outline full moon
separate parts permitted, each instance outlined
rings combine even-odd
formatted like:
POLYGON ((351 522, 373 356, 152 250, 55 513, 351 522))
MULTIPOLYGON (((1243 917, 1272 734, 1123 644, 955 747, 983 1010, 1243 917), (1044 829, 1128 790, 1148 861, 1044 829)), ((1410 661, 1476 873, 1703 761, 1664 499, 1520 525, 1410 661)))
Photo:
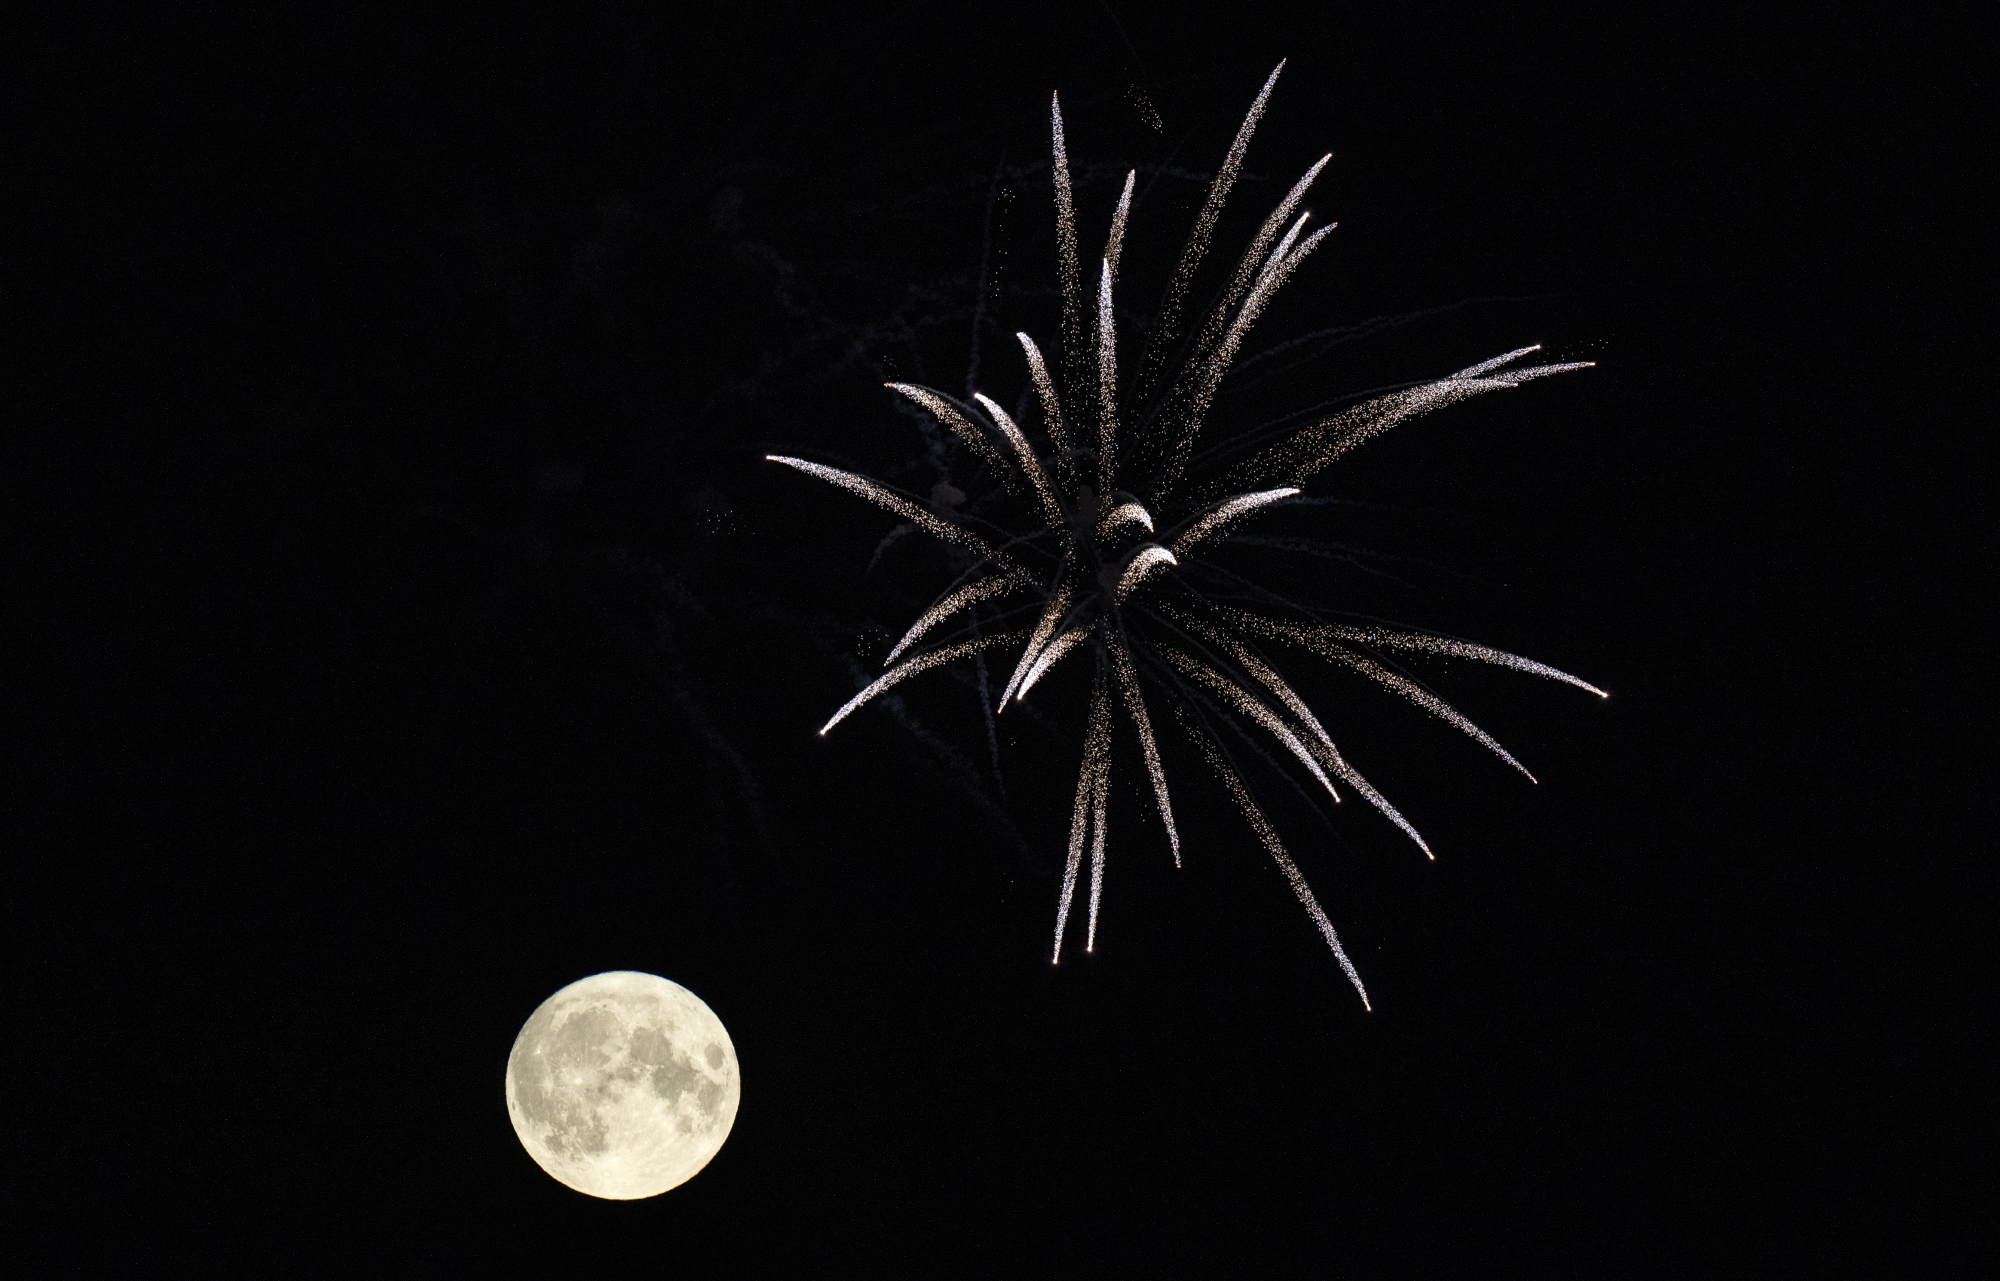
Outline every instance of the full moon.
POLYGON ((613 971, 581 979, 550 996, 524 1024, 513 1046, 506 1075, 506 1101, 514 1129, 527 1152, 549 1175, 573 1189, 599 1198, 627 1200, 654 1196, 680 1185, 704 1168, 729 1136, 740 1100, 740 1075, 733 1045, 721 1022, 701 999, 672 981, 641 972, 613 971))

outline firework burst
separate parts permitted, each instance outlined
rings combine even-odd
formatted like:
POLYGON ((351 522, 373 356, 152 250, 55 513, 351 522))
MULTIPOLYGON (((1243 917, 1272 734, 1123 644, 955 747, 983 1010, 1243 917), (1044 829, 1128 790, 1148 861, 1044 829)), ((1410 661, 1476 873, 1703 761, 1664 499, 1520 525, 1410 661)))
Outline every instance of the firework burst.
POLYGON ((1193 451, 1219 387, 1253 325, 1334 224, 1309 232, 1299 203, 1330 157, 1313 164, 1264 221, 1199 326, 1183 326, 1182 307, 1283 63, 1266 80, 1216 174, 1175 268, 1137 370, 1121 380, 1113 298, 1136 172, 1127 175, 1095 273, 1095 291, 1085 290, 1059 99, 1052 101, 1052 169, 1062 307, 1060 341, 1053 367, 1028 333, 1017 333, 1038 419, 1024 427, 984 393, 963 400, 925 386, 887 384, 951 431, 1028 520, 1014 528, 841 469, 783 455, 768 458, 851 491, 968 554, 970 564, 890 651, 884 673, 833 714, 822 734, 893 685, 951 661, 1019 647, 997 710, 1027 697, 1053 668, 1073 656, 1092 665, 1087 722, 1051 955, 1058 961, 1087 848, 1090 872, 1085 950, 1093 948, 1105 870, 1112 743, 1121 731, 1134 736, 1176 866, 1181 846, 1149 704, 1170 705, 1287 879, 1366 1005, 1368 996, 1331 923, 1235 765, 1225 737, 1274 763, 1287 757, 1336 802, 1351 788, 1431 856, 1419 833, 1352 765, 1259 646, 1296 645, 1393 691, 1476 739, 1525 776, 1528 772, 1491 737, 1423 686, 1392 670, 1394 653, 1424 653, 1481 661, 1557 680, 1603 696, 1587 682, 1520 656, 1433 634, 1330 621, 1324 612, 1250 583, 1202 554, 1255 514, 1294 497, 1310 479, 1362 443, 1422 413, 1588 363, 1523 364, 1533 346, 1363 401, 1274 440, 1233 440, 1197 456, 1193 451), (999 632, 975 625, 982 608, 1015 625, 999 632))

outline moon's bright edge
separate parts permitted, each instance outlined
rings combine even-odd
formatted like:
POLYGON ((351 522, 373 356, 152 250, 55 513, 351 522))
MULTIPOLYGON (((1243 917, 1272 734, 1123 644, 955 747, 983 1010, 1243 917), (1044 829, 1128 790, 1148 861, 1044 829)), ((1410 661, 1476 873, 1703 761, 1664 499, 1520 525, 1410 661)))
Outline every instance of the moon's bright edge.
POLYGON ((577 1191, 607 1199, 639 1199, 665 1192, 692 1177, 714 1157, 731 1131, 740 1099, 740 1076, 733 1044, 719 1019, 697 996, 671 981, 641 972, 613 971, 578 980, 549 997, 524 1024, 513 1046, 505 1078, 509 1116, 524 1148, 549 1175, 577 1191))

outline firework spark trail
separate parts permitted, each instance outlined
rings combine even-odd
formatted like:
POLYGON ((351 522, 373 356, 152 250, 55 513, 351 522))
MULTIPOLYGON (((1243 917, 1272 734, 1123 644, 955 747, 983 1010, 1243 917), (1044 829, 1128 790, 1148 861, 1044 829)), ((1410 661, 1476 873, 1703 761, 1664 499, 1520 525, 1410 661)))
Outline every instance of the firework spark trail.
POLYGON ((1272 253, 1215 349, 1198 360, 1197 372, 1187 408, 1179 417, 1175 438, 1169 449, 1160 486, 1163 491, 1174 483, 1186 463, 1217 391, 1250 328, 1280 287, 1293 275, 1299 265, 1338 224, 1330 224, 1312 235, 1293 252, 1291 246, 1310 214, 1301 214, 1272 253))
POLYGON ((999 565, 1012 576, 1027 579, 1026 573, 1002 553, 992 548, 970 531, 935 516, 876 482, 843 470, 787 456, 767 455, 765 460, 778 462, 843 488, 883 507, 941 539, 975 552, 999 565))
POLYGON ((1052 94, 1052 133, 1053 141, 1052 182, 1057 211, 1058 263, 1063 302, 1061 325, 1061 349, 1066 369, 1072 372, 1083 344, 1082 292, 1073 200, 1063 125, 1058 94, 1052 94))
POLYGON ((1104 261, 1098 297, 1098 361, 1099 417, 1099 488, 1101 493, 1109 495, 1116 471, 1116 433, 1117 429, 1115 324, 1112 299, 1113 266, 1107 257, 1104 261))
POLYGON ((1172 551, 1157 544, 1148 544, 1135 553, 1119 579, 1115 588, 1114 599, 1123 601, 1146 578, 1161 566, 1178 564, 1177 558, 1172 551))
POLYGON ((1127 710, 1137 729, 1159 811, 1168 836, 1176 867, 1181 866, 1180 844, 1170 802, 1164 770, 1127 642, 1119 635, 1109 647, 1111 661, 1127 710))
POLYGON ((1020 638, 1021 632, 1015 631, 948 646, 908 660, 886 672, 840 708, 818 733, 823 736, 849 714, 882 692, 905 679, 957 658, 974 653, 987 647, 1009 643, 1020 638))
POLYGON ((1313 734, 1308 746, 1317 746, 1322 765, 1343 779, 1410 838, 1430 859, 1435 860, 1435 854, 1411 823, 1349 764, 1312 711, 1280 676, 1239 641, 1220 630, 1192 620, 1184 620, 1184 624, 1197 634, 1223 648, 1256 679, 1272 691, 1313 734))
MULTIPOLYGON (((1083 761, 1079 773, 1078 787, 1073 815, 1068 858, 1059 899, 1052 963, 1059 962, 1061 945, 1092 811, 1102 792, 1100 775, 1109 771, 1109 708, 1100 671, 1093 693, 1083 761)), ((1101 838, 1094 850, 1094 881, 1100 884, 1102 845, 1101 838)), ((1094 919, 1096 897, 1094 893, 1092 911, 1094 919)))
POLYGON ((1171 277, 1140 373, 1138 395, 1145 396, 1176 335, 1180 308, 1244 158, 1247 147, 1285 63, 1281 60, 1261 89, 1210 185, 1209 192, 1171 277))
POLYGON ((901 383, 885 383, 886 387, 915 402, 933 414, 1001 476, 1005 478, 1007 471, 1005 463, 981 430, 941 395, 923 387, 901 383))
POLYGON ((1324 656, 1339 661, 1424 708, 1487 747, 1532 782, 1538 782, 1533 774, 1489 735, 1444 701, 1415 683, 1358 654, 1326 641, 1313 647, 1324 656))
POLYGON ((1042 613, 1036 624, 1002 695, 998 710, 1002 711, 1039 656, 1043 647, 1062 620, 1074 595, 1074 589, 1065 581, 1050 592, 1042 613))
POLYGON ((1595 362, 1568 362, 1493 372, 1500 366, 1540 348, 1534 345, 1497 357, 1436 381, 1408 388, 1362 403, 1304 429, 1232 470, 1223 483, 1236 486, 1279 476, 1298 484, 1361 444, 1413 418, 1493 390, 1512 389, 1529 380, 1592 366, 1595 362))
POLYGON ((1294 251, 1287 252, 1309 215, 1302 213, 1279 246, 1236 315, 1217 350, 1204 361, 1201 380, 1202 396, 1193 417, 1193 427, 1199 426, 1216 387, 1234 359, 1244 337, 1269 301, 1324 238, 1337 228, 1338 224, 1331 224, 1313 233, 1294 251))
POLYGON ((1304 877, 1285 849, 1276 832, 1220 749, 1207 735, 1183 717, 1183 726, 1201 749, 1208 762, 1231 793, 1249 824, 1263 842, 1293 891, 1312 919, 1363 1002, 1365 1009, 1372 1010, 1364 985, 1345 951, 1331 922, 1317 901, 1304 877))
POLYGON ((1154 523, 1150 513, 1142 504, 1135 501, 1121 504, 1108 511, 1098 526, 1099 538, 1105 538, 1122 525, 1129 523, 1138 523, 1148 532, 1154 532, 1154 523))
MULTIPOLYGON (((1109 757, 1108 718, 1107 714, 1104 749, 1106 756, 1097 768, 1092 797, 1092 873, 1087 925, 1086 952, 1093 952, 1104 877, 1108 823, 1109 757)), ((1104 701, 1103 684, 1100 672, 1098 699, 1100 704, 1104 701)))
POLYGON ((891 664, 909 647, 940 622, 969 606, 992 598, 1022 585, 1017 580, 1001 575, 976 581, 952 592, 922 615, 884 660, 884 666, 891 664))
MULTIPOLYGON (((1135 728, 1176 866, 1181 862, 1178 831, 1139 672, 1165 690, 1367 1005, 1368 996, 1325 913, 1215 735, 1225 726, 1316 812, 1322 809, 1294 761, 1339 803, 1335 779, 1344 780, 1431 856, 1425 840, 1344 758, 1318 717, 1256 650, 1253 635, 1299 643, 1393 690, 1476 739, 1532 779, 1498 743, 1422 686, 1358 651, 1409 650, 1477 660, 1557 679, 1604 696, 1604 691, 1530 659, 1446 638, 1370 627, 1318 624, 1316 612, 1193 554, 1248 513, 1298 494, 1302 482, 1372 437, 1434 408, 1587 365, 1587 361, 1513 367, 1539 347, 1522 347, 1440 378, 1320 402, 1193 454, 1193 443, 1252 326, 1334 225, 1309 233, 1302 200, 1331 157, 1321 156, 1263 221, 1216 303, 1185 342, 1178 332, 1183 306, 1283 62, 1266 79, 1215 175, 1179 258, 1121 414, 1114 293, 1137 177, 1128 169, 1105 243, 1094 309, 1081 282, 1075 200, 1059 98, 1051 99, 1052 181, 1056 218, 1062 345, 1054 375, 1033 339, 1018 333, 1051 449, 1039 456, 1014 418, 967 380, 967 401, 912 384, 887 384, 930 416, 919 418, 942 482, 950 484, 940 424, 958 437, 1005 491, 1039 506, 1042 526, 1025 533, 937 505, 854 473, 781 455, 768 457, 864 497, 939 538, 980 557, 914 624, 885 660, 888 670, 836 712, 821 734, 897 682, 959 658, 972 657, 997 778, 1000 763, 993 713, 1020 701, 1067 655, 1090 641, 1096 662, 1052 956, 1058 962, 1088 840, 1092 867, 1085 950, 1093 950, 1106 869, 1113 715, 1121 708, 1135 728), (1202 596, 1195 575, 1217 575, 1248 590, 1228 603, 1268 602, 1315 625, 1244 614, 1202 596), (1033 628, 982 638, 980 603, 1031 587, 1039 602, 997 610, 996 623, 1024 621, 1030 607, 1040 611, 1033 628), (990 708, 984 650, 1013 642, 1023 645, 997 708, 990 708), (1016 546, 1053 538, 1061 544, 1054 572, 1030 573, 1007 556, 1016 546), (1170 503, 1169 490, 1189 467, 1214 465, 1225 474, 1187 503, 1170 503), (906 656, 944 622, 968 612, 957 643, 906 656), (1183 600, 1202 607, 1198 618, 1165 603, 1183 600), (970 527, 1002 531, 995 547, 970 527), (1088 479, 1078 460, 1095 457, 1088 479)), ((1264 545, 1324 554, 1330 549, 1302 539, 1262 539, 1264 545)), ((983 266, 973 342, 986 311, 983 266)))
POLYGON ((1307 634, 1391 649, 1420 652, 1479 661, 1563 682, 1607 699, 1607 692, 1563 671, 1519 655, 1450 638, 1374 627, 1358 627, 1335 624, 1300 625, 1283 623, 1239 611, 1230 611, 1234 620, 1246 627, 1275 637, 1288 635, 1287 628, 1297 631, 1302 642, 1307 634))
POLYGON ((1025 332, 1017 332, 1016 336, 1021 345, 1030 368, 1031 377, 1040 398, 1044 412, 1044 426, 1054 446, 1054 455, 1058 470, 1066 473, 1070 469, 1068 460, 1071 449, 1057 393, 1039 349, 1025 332))
POLYGON ((1219 304, 1212 312, 1195 346, 1198 360, 1213 350, 1221 338, 1230 313, 1243 296, 1257 274, 1271 244, 1313 182, 1332 158, 1329 152, 1310 168, 1266 220, 1239 262, 1236 273, 1219 304))
POLYGON ((1186 654, 1174 649, 1162 647, 1162 653, 1185 675, 1209 688, 1235 707, 1242 714, 1276 737, 1322 784, 1337 804, 1341 798, 1315 756, 1282 720, 1261 702, 1233 682, 1186 654))
POLYGON ((1505 365, 1521 357, 1532 353, 1540 349, 1540 345, 1536 344, 1509 352, 1474 365, 1449 376, 1449 380, 1461 380, 1474 378, 1505 365))
POLYGON ((1115 278, 1118 265, 1136 177, 1136 170, 1130 170, 1128 174, 1117 206, 1103 256, 1110 275, 1115 278))
POLYGON ((975 393, 974 397, 992 418, 1017 455, 1021 469, 1029 478, 1043 509, 1043 514, 1052 529, 1060 529, 1063 522, 1061 509, 1049 480, 1036 455, 1012 419, 998 404, 982 393, 975 393))
POLYGON ((1186 555, 1196 546, 1239 516, 1266 504, 1297 494, 1300 490, 1294 486, 1238 495, 1220 504, 1175 539, 1172 547, 1179 555, 1186 555))
POLYGON ((1030 689, 1040 680, 1042 676, 1073 649, 1087 636, 1091 629, 1085 625, 1066 631, 1043 649, 1028 672, 1015 696, 1017 701, 1025 699, 1030 689))

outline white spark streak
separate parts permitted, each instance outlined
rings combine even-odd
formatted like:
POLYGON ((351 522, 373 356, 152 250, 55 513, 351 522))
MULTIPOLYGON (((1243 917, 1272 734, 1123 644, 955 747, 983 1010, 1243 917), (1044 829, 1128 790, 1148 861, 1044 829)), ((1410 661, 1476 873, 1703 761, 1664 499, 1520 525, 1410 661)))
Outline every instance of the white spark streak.
POLYGON ((989 413, 1019 458, 1022 470, 1029 478, 1041 502, 1045 518, 1052 529, 1060 529, 1063 524, 1063 516, 1048 478, 1037 457, 1012 419, 998 404, 982 393, 974 393, 974 399, 989 413))
POLYGON ((1163 768, 1128 646, 1120 636, 1110 648, 1113 669, 1117 677, 1127 710, 1137 729, 1159 811, 1169 839, 1176 867, 1181 866, 1180 846, 1163 768))
POLYGON ((1191 630, 1226 649, 1254 677, 1272 691, 1313 734, 1307 745, 1315 746, 1322 765, 1337 774, 1408 836, 1432 860, 1436 855, 1411 823, 1346 761, 1317 718, 1280 675, 1234 638, 1219 630, 1190 620, 1184 620, 1191 630))
POLYGON ((997 711, 1002 711, 1032 666, 1047 641, 1063 618, 1074 596, 1074 589, 1066 580, 1050 593, 1040 617, 1002 695, 997 711))
POLYGON ((1073 816, 1068 858, 1059 899, 1052 963, 1059 962, 1063 935, 1071 903, 1088 825, 1094 811, 1098 820, 1098 838, 1093 849, 1093 889, 1091 942, 1094 942, 1094 919, 1101 878, 1103 848, 1102 803, 1108 771, 1110 738, 1108 701, 1100 672, 1093 694, 1089 721, 1073 816))
POLYGON ((1015 696, 1016 701, 1024 700, 1032 686, 1051 668, 1081 642, 1091 629, 1087 626, 1080 626, 1071 629, 1058 637, 1044 648, 1033 664, 1015 696))
POLYGON ((1192 391, 1180 416, 1180 422, 1167 466, 1169 476, 1177 475, 1184 464, 1220 384, 1250 328, 1280 287, 1289 279, 1299 265, 1337 225, 1332 223, 1311 235, 1295 252, 1287 252, 1310 214, 1301 214, 1273 252, 1219 343, 1197 362, 1192 391))
POLYGON ((1189 732, 1232 794, 1252 828, 1263 842, 1298 899, 1307 911, 1362 1000, 1366 1009, 1372 1010, 1364 985, 1339 940, 1337 933, 1275 831, 1240 779, 1206 735, 1189 726, 1189 732))
POLYGON ((1060 470, 1067 472, 1070 467, 1068 455, 1071 448, 1062 415, 1059 399, 1039 349, 1025 332, 1017 332, 1016 336, 1022 347, 1030 368, 1031 376, 1043 406, 1045 427, 1054 446, 1054 456, 1060 470))
POLYGON ((1532 782, 1538 782, 1533 774, 1488 734, 1435 695, 1403 677, 1360 655, 1330 644, 1324 644, 1318 649, 1324 655, 1342 662, 1449 723, 1488 748, 1532 782))
POLYGON ((1105 515, 1098 528, 1100 538, 1107 537, 1125 523, 1138 523, 1148 532, 1154 531, 1154 523, 1151 515, 1143 505, 1135 501, 1121 504, 1115 507, 1105 515))
POLYGON ((1536 344, 1509 352, 1497 357, 1481 362, 1449 376, 1451 380, 1460 380, 1474 378, 1505 365, 1523 356, 1540 350, 1540 345, 1536 344))
POLYGON ((787 456, 767 455, 765 460, 778 462, 846 489, 900 516, 942 540, 964 547, 994 561, 1015 576, 1026 577, 1025 573, 1003 554, 991 548, 976 535, 952 523, 942 520, 876 482, 843 470, 787 456))
POLYGON ((1114 216, 1103 257, 1108 267, 1109 273, 1115 277, 1122 247, 1123 238, 1136 178, 1136 169, 1128 172, 1114 216))
POLYGON ((1082 315, 1080 272, 1074 210, 1059 95, 1052 95, 1052 132, 1053 144, 1052 183, 1057 212, 1058 264, 1063 301, 1062 316, 1062 352, 1068 369, 1074 369, 1073 361, 1081 345, 1082 315))
POLYGON ((1107 257, 1103 264, 1098 300, 1098 386, 1100 399, 1099 460, 1100 492, 1108 493, 1114 481, 1116 457, 1116 358, 1115 325, 1112 301, 1112 265, 1107 257))
POLYGON ((886 387, 912 400, 933 414, 978 455, 1004 477, 1005 465, 999 454, 978 427, 941 396, 931 390, 915 385, 899 383, 886 383, 886 387))
MULTIPOLYGON (((1563 671, 1521 656, 1491 648, 1449 638, 1379 628, 1328 624, 1318 624, 1298 629, 1333 638, 1384 648, 1420 652, 1479 661, 1563 682, 1607 699, 1607 692, 1563 671)), ((1268 629, 1289 626, 1247 614, 1235 614, 1236 618, 1245 626, 1268 629)), ((1280 634, 1267 629, 1266 634, 1280 634)))
MULTIPOLYGON (((1415 683, 1334 642, 1329 638, 1342 632, 1355 633, 1354 639, 1368 639, 1375 629, 1338 628, 1331 626, 1304 627, 1241 616, 1245 624, 1266 634, 1294 640, 1322 656, 1344 664, 1438 716, 1488 748, 1534 783, 1535 776, 1488 734, 1440 698, 1415 683)), ((1589 690, 1582 682, 1539 664, 1531 664, 1543 672, 1589 690)), ((1485 654, 1515 661, 1500 664, 1516 668, 1529 661, 1486 649, 1485 654)), ((1404 644, 1403 648, 1430 648, 1404 644)), ((1475 651, 1484 647, 1465 646, 1475 651)), ((1449 652, 1432 649, 1428 652, 1449 652)), ((1462 653, 1456 656, 1473 657, 1462 653)))
POLYGON ((951 593, 923 614, 884 660, 884 666, 891 664, 909 647, 940 622, 967 607, 1023 585, 1017 580, 1001 575, 975 581, 951 593))
POLYGON ((1219 673, 1180 651, 1163 647, 1163 654, 1186 675, 1220 694, 1242 714, 1276 737, 1322 784, 1336 803, 1340 801, 1338 793, 1315 757, 1284 722, 1264 704, 1219 673))
POLYGON ((1114 595, 1116 599, 1122 601, 1147 577, 1162 565, 1178 565, 1178 560, 1172 551, 1157 544, 1149 544, 1134 554, 1117 583, 1114 595))
POLYGON ((1197 544, 1216 533, 1230 521, 1256 508, 1300 492, 1296 485, 1240 495, 1227 500, 1199 520, 1179 537, 1173 545, 1176 552, 1185 555, 1197 544))
POLYGON ((952 645, 908 660, 883 674, 843 706, 818 732, 823 736, 852 712, 882 692, 903 680, 957 658, 966 656, 987 647, 1010 642, 1019 638, 1020 632, 1016 631, 952 645))
POLYGON ((1222 164, 1213 178, 1208 194, 1172 276, 1156 328, 1155 349, 1164 354, 1167 339, 1172 337, 1178 318, 1179 307, 1206 248, 1227 197, 1239 172, 1247 147, 1285 63, 1281 61, 1267 79, 1246 116, 1222 164))
POLYGON ((1213 348, 1232 309, 1243 296, 1255 276, 1260 275, 1260 264, 1267 262, 1266 253, 1274 239, 1313 182, 1333 156, 1329 153, 1316 162, 1294 186, 1286 197, 1268 217, 1240 261, 1229 290, 1212 313, 1196 350, 1206 352, 1213 348))
POLYGON ((1388 394, 1350 408, 1310 426, 1256 456, 1230 472, 1224 483, 1246 484, 1280 475, 1297 484, 1328 466, 1359 445, 1415 417, 1492 390, 1511 389, 1533 379, 1592 366, 1594 362, 1567 362, 1506 371, 1497 368, 1540 348, 1529 346, 1477 364, 1443 379, 1388 394))
MULTIPOLYGON (((1107 808, 1109 776, 1108 741, 1108 716, 1104 760, 1098 765, 1092 799, 1092 874, 1087 927, 1086 952, 1094 952, 1094 942, 1103 885, 1107 836, 1107 808)), ((1100 685, 1099 700, 1104 699, 1100 685)))

